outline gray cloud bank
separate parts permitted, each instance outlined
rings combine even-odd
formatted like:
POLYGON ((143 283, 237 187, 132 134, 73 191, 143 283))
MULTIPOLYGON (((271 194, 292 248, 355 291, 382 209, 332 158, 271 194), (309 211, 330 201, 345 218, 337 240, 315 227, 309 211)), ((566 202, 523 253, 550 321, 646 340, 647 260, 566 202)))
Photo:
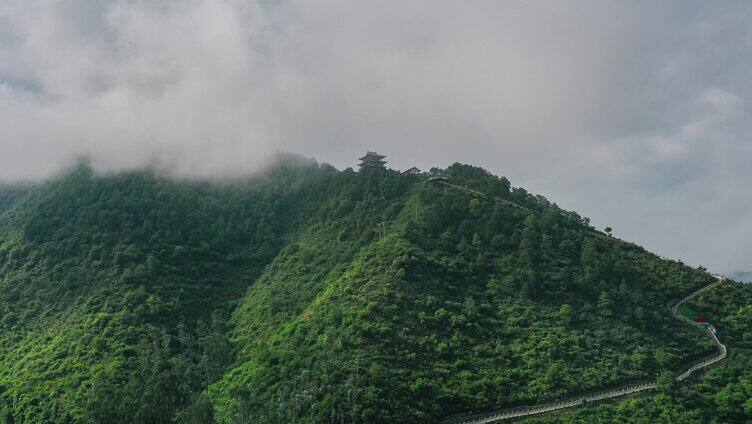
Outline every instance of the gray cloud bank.
POLYGON ((473 2, 401 1, 362 2, 342 1, 128 0, 0 1, 0 181, 48 177, 84 154, 101 169, 125 169, 150 163, 168 167, 179 175, 216 176, 253 172, 277 151, 296 151, 345 168, 367 148, 385 152, 393 167, 444 165, 456 161, 479 164, 511 178, 513 182, 591 217, 594 225, 615 227, 615 233, 665 255, 722 271, 752 268, 751 117, 752 5, 748 2, 477 1, 473 2))

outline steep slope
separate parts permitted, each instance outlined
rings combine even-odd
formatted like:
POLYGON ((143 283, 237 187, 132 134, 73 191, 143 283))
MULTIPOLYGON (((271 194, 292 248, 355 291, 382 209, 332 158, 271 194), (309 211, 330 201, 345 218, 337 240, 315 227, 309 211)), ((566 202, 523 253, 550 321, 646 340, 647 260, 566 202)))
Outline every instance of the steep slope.
POLYGON ((3 189, 0 231, 0 423, 331 422, 431 422, 456 413, 479 412, 537 402, 651 377, 713 351, 713 344, 672 318, 666 303, 711 281, 705 272, 660 259, 641 248, 594 231, 585 220, 480 169, 462 164, 448 168, 448 185, 430 181, 430 175, 407 175, 382 169, 359 173, 288 157, 253 179, 228 183, 175 181, 148 170, 114 175, 96 175, 84 165, 63 178, 32 187, 3 189))
MULTIPOLYGON (((713 350, 711 345, 671 319, 665 306, 672 294, 710 282, 708 275, 675 263, 663 261, 637 247, 594 232, 577 217, 520 190, 510 191, 507 183, 476 168, 456 165, 449 170, 458 188, 470 184, 470 190, 448 189, 423 183, 398 198, 378 197, 399 212, 391 218, 380 214, 384 207, 365 207, 357 231, 371 230, 371 237, 353 244, 346 238, 332 238, 333 228, 352 229, 334 213, 327 215, 334 224, 304 232, 294 247, 284 250, 247 295, 235 317, 234 341, 244 347, 237 366, 209 390, 221 422, 431 422, 449 414, 548 399, 644 378, 713 350), (351 251, 355 256, 329 262, 332 252, 351 251), (378 237, 373 222, 385 219, 385 236, 378 237), (307 295, 295 301, 295 308, 286 307, 299 288, 307 295), (493 193, 497 196, 480 196, 473 192, 493 193), (278 305, 273 312, 261 306, 278 305)), ((380 184, 400 177, 383 172, 380 184)))
POLYGON ((3 401, 0 419, 9 422, 167 422, 220 373, 233 354, 225 338, 224 322, 237 300, 284 244, 288 233, 294 233, 312 209, 316 210, 323 185, 315 182, 333 177, 330 167, 283 165, 243 186, 218 186, 207 183, 175 182, 147 172, 95 177, 85 165, 61 180, 42 185, 14 204, 12 220, 4 230, 0 244, 0 391, 3 401))

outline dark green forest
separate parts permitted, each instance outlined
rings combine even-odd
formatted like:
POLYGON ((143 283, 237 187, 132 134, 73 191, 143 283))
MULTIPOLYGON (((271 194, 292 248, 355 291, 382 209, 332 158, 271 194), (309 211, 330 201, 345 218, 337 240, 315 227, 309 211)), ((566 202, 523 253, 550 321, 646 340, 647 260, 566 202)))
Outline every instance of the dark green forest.
MULTIPOLYGON (((0 423, 430 423, 458 413, 476 413, 543 402, 631 382, 649 380, 713 352, 715 347, 700 330, 672 317, 667 304, 715 280, 703 269, 664 259, 590 227, 589 221, 480 168, 459 164, 416 176, 379 168, 357 173, 289 155, 254 177, 231 181, 178 180, 151 169, 99 175, 85 163, 51 181, 0 187, 0 423), (437 174, 448 176, 449 186, 429 180, 437 174)), ((700 375, 641 396, 589 405, 568 412, 528 419, 532 423, 747 423, 752 416, 752 287, 732 282, 702 295, 686 307, 711 319, 729 349, 729 358, 700 375)))

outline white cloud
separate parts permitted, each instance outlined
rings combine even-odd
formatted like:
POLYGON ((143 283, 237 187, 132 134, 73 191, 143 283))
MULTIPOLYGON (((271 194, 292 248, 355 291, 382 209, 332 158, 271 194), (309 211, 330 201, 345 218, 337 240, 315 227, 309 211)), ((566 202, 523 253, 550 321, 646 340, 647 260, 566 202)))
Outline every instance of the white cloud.
POLYGON ((299 151, 344 168, 367 148, 385 152, 396 167, 445 165, 454 161, 476 163, 506 175, 519 184, 614 227, 618 233, 664 253, 724 268, 748 268, 752 245, 740 234, 752 228, 748 211, 752 203, 744 184, 750 179, 752 121, 748 110, 752 86, 747 74, 752 64, 752 7, 747 3, 664 2, 657 3, 480 1, 465 3, 420 0, 409 2, 187 0, 76 0, 68 2, 5 0, 0 7, 0 180, 47 177, 83 154, 91 156, 96 166, 114 170, 158 162, 183 175, 209 176, 253 172, 277 150, 299 151), (728 243, 734 251, 707 242, 728 243))

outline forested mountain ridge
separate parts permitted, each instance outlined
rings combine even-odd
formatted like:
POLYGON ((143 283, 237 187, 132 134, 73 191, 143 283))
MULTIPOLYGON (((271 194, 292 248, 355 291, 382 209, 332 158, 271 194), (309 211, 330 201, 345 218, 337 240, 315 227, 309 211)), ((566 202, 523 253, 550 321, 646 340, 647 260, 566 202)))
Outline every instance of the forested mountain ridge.
MULTIPOLYGON (((229 183, 172 180, 149 170, 97 176, 85 165, 58 179, 31 187, 0 190, 0 423, 39 422, 225 423, 244 422, 436 422, 446 415, 533 403, 655 376, 714 350, 711 343, 671 317, 665 304, 710 282, 706 272, 661 259, 639 247, 601 234, 587 225, 587 221, 478 168, 456 164, 445 171, 453 185, 470 187, 483 195, 430 183, 427 175, 407 175, 388 170, 342 171, 307 160, 287 158, 255 178, 229 183)), ((747 288, 739 288, 739 295, 719 298, 713 308, 702 305, 702 312, 715 315, 731 349, 726 378, 717 378, 702 389, 714 396, 729 391, 722 422, 744 422, 752 408, 752 392, 744 392, 750 373, 732 349, 751 343, 747 288)), ((659 422, 655 418, 709 422, 720 413, 713 402, 694 403, 690 386, 619 404, 592 407, 606 420, 618 417, 624 422, 659 422)), ((581 422, 579 410, 553 419, 581 422)))

